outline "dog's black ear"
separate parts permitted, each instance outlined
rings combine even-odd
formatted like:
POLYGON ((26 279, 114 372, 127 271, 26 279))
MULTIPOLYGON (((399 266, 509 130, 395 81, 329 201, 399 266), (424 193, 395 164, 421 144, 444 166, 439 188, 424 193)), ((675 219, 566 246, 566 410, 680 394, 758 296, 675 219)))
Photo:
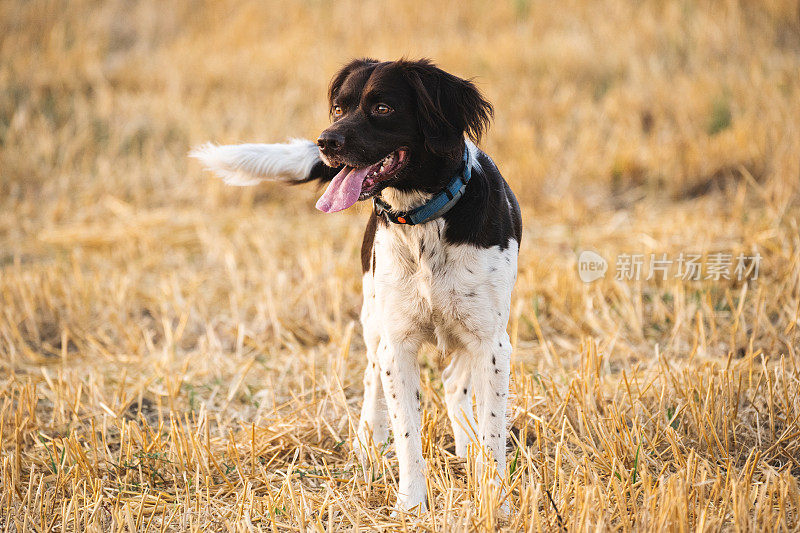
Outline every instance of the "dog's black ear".
POLYGON ((369 58, 359 58, 351 61, 342 68, 332 79, 329 85, 328 92, 328 100, 329 106, 333 106, 333 102, 347 77, 353 72, 363 67, 380 63, 377 60, 369 58))
POLYGON ((416 98, 417 113, 421 131, 424 137, 426 148, 432 152, 441 155, 456 155, 461 149, 464 133, 477 143, 488 127, 493 115, 493 106, 482 96, 473 82, 458 77, 441 70, 428 60, 423 59, 418 61, 400 61, 416 98))

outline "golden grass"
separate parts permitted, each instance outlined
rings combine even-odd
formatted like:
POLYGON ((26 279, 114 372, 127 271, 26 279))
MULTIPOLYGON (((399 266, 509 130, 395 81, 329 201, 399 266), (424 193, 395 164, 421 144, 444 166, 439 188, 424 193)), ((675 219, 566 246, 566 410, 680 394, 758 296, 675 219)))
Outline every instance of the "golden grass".
POLYGON ((463 530, 800 530, 800 372, 798 368, 800 289, 800 4, 795 0, 707 2, 455 2, 406 3, 108 2, 0 2, 0 528, 5 531, 333 530, 374 529, 463 530), (439 380, 440 361, 432 351, 421 353, 425 443, 433 511, 420 517, 388 515, 396 490, 396 462, 390 450, 376 459, 365 480, 347 443, 359 408, 364 355, 357 319, 360 299, 358 253, 365 209, 327 217, 313 210, 316 190, 266 185, 251 189, 226 188, 184 156, 198 142, 278 141, 291 136, 312 137, 328 122, 323 90, 335 69, 352 56, 399 57, 433 56, 445 69, 476 79, 496 108, 496 122, 483 144, 519 194, 526 225, 510 328, 515 345, 508 482, 513 514, 502 522, 493 514, 497 495, 478 492, 470 461, 455 458, 439 380), (579 282, 576 253, 587 247, 612 259, 617 253, 758 252, 764 257, 756 282, 615 281, 579 282))

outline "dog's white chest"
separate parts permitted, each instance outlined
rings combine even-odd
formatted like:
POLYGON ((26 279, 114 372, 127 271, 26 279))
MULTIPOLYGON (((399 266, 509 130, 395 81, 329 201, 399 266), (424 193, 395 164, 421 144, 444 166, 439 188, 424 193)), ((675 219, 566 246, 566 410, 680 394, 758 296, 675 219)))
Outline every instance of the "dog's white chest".
POLYGON ((435 342, 441 347, 466 344, 469 337, 491 337, 498 325, 507 323, 510 292, 516 278, 517 255, 516 242, 512 240, 504 250, 499 247, 482 248, 467 244, 449 244, 444 238, 444 221, 440 219, 421 226, 397 226, 379 227, 376 233, 374 274, 375 308, 380 314, 383 325, 394 330, 397 335, 421 336, 425 340, 435 342))

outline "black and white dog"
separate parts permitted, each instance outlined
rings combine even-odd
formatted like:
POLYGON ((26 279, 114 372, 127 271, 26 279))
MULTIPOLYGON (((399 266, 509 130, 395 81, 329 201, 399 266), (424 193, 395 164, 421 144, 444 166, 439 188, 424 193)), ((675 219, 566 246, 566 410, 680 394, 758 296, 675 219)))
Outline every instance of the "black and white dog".
POLYGON ((465 457, 470 440, 481 446, 479 465, 495 461, 500 477, 505 473, 506 413, 512 347, 506 331, 522 227, 518 201, 490 158, 473 144, 488 126, 493 109, 471 82, 445 72, 426 60, 382 62, 361 58, 348 64, 332 79, 328 94, 333 123, 314 142, 296 140, 286 144, 203 145, 191 153, 230 184, 245 185, 264 179, 281 179, 291 183, 330 182, 316 207, 327 214, 345 209, 359 201, 372 198, 375 204, 366 226, 361 253, 363 273, 363 304, 361 317, 368 361, 364 378, 364 400, 354 448, 363 461, 371 440, 378 445, 387 441, 391 423, 400 468, 398 509, 426 508, 425 460, 422 455, 418 351, 422 343, 432 342, 450 361, 443 374, 448 413, 453 428, 457 453, 465 457), (473 414, 473 393, 477 404, 477 426, 473 414))

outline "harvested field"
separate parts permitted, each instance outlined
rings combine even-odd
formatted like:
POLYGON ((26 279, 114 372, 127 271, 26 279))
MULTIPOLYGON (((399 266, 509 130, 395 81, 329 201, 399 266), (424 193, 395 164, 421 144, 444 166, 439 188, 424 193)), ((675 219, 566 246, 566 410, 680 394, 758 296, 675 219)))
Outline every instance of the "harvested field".
POLYGON ((290 531, 300 530, 717 531, 800 531, 800 1, 539 1, 389 3, 325 2, 0 1, 0 531, 290 531), (368 205, 331 216, 316 212, 314 187, 227 187, 186 156, 191 146, 207 141, 226 143, 313 138, 329 123, 325 92, 330 75, 353 56, 432 57, 443 69, 474 79, 495 107, 495 121, 482 143, 521 200, 525 230, 509 329, 514 347, 507 482, 512 513, 506 521, 495 516, 498 494, 478 491, 472 461, 456 458, 440 381, 442 361, 432 348, 420 353, 425 445, 432 510, 420 516, 390 515, 397 488, 397 462, 390 448, 364 473, 349 446, 360 407, 365 357, 358 322, 360 291, 359 248, 368 205), (604 278, 581 282, 577 258, 589 249, 609 262, 604 278), (697 280, 685 274, 692 255, 704 270, 697 280), (655 258, 668 270, 651 275, 655 258))

